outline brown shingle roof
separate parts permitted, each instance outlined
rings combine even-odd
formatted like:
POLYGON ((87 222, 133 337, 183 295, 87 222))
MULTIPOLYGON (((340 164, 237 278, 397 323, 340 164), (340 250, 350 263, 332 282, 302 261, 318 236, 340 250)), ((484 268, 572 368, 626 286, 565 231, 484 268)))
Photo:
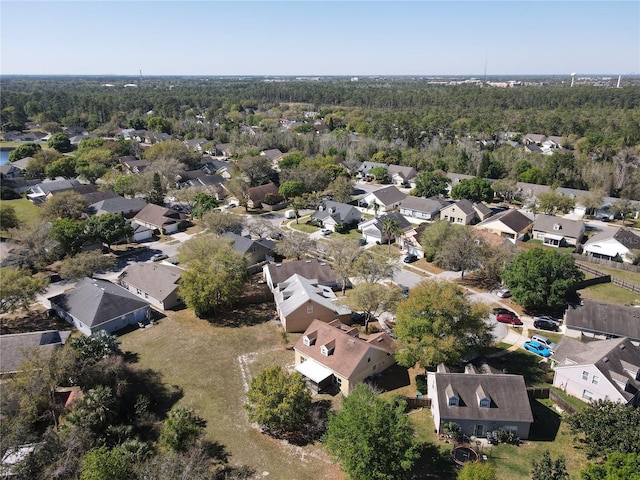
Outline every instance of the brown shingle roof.
POLYGON ((311 259, 309 260, 302 260, 289 262, 268 264, 267 268, 271 277, 274 286, 286 280, 296 273, 305 278, 317 280, 319 284, 329 285, 338 283, 338 276, 327 263, 318 261, 317 259, 311 259))

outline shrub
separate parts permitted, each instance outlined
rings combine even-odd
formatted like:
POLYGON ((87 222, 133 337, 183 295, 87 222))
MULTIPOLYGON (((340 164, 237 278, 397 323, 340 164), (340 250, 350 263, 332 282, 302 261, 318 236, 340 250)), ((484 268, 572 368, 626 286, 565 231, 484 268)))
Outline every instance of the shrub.
POLYGON ((427 381, 425 375, 419 374, 415 376, 415 378, 416 386, 417 390, 424 394, 428 393, 428 386, 427 381))

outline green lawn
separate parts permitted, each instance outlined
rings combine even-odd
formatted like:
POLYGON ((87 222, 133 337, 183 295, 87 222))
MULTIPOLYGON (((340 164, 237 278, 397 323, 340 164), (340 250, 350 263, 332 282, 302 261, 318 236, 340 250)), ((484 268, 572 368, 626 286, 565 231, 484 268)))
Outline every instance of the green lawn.
MULTIPOLYGON (((640 295, 624 288, 613 284, 614 283, 606 283, 602 284, 594 285, 584 289, 579 290, 578 293, 582 298, 609 303, 624 305, 631 304, 640 305, 640 295)), ((640 286, 640 282, 635 284, 640 286)))
POLYGON ((597 270, 603 273, 627 282, 640 286, 640 273, 609 267, 606 266, 588 262, 577 262, 597 270))
MULTIPOLYGON (((194 317, 189 309, 173 313, 151 328, 133 331, 120 337, 123 351, 130 351, 137 355, 140 366, 160 371, 166 384, 180 386, 185 393, 179 403, 194 408, 196 412, 207 420, 207 438, 222 444, 230 455, 231 465, 248 465, 258 473, 269 472, 269 478, 278 479, 319 480, 336 480, 344 478, 339 469, 330 462, 321 446, 313 445, 302 447, 293 446, 263 435, 249 424, 243 407, 247 383, 268 365, 292 366, 294 352, 283 347, 278 328, 264 318, 273 312, 259 313, 236 312, 236 318, 242 318, 246 326, 228 327, 217 326, 194 317)), ((298 335, 289 335, 289 342, 294 343, 298 335)))
MULTIPOLYGON (((18 218, 23 224, 35 224, 40 218, 40 209, 31 202, 25 198, 19 198, 21 199, 9 200, 2 200, 0 201, 3 206, 8 205, 12 206, 15 210, 18 218)), ((6 237, 6 232, 2 231, 1 237, 6 237)))

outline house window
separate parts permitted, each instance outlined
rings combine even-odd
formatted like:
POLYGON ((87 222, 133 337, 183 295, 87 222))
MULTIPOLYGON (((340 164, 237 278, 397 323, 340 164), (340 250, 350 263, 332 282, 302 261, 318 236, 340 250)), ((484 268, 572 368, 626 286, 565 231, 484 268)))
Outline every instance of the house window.
POLYGON ((307 313, 309 314, 313 313, 313 304, 309 304, 308 306, 307 304, 307 313))
POLYGON ((334 377, 334 381, 336 385, 340 386, 342 385, 342 381, 341 378, 337 377, 334 377))
POLYGON ((449 406, 458 406, 458 401, 457 397, 451 397, 448 402, 449 406))
POLYGON ((583 371, 582 374, 582 379, 585 381, 587 381, 589 376, 589 373, 587 371, 583 371))
POLYGON ((593 395, 592 392, 588 391, 589 390, 584 390, 582 394, 582 398, 586 399, 587 400, 591 400, 593 395))
POLYGON ((481 407, 486 407, 486 408, 490 407, 490 400, 488 399, 481 399, 479 405, 481 407))
POLYGON ((592 384, 597 385, 598 385, 599 381, 599 376, 595 375, 593 375, 592 380, 592 384))
POLYGON ((137 296, 138 295, 142 295, 142 293, 143 293, 141 289, 136 289, 137 296))

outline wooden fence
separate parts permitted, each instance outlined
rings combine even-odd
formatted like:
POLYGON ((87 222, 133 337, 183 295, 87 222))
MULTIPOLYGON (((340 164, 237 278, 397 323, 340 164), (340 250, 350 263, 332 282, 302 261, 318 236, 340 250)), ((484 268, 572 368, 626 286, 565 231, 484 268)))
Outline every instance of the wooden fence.
POLYGON ((612 277, 594 268, 580 263, 576 263, 577 267, 586 272, 595 276, 596 278, 586 280, 576 283, 575 288, 579 290, 588 286, 603 283, 611 283, 629 290, 635 293, 640 293, 640 287, 636 285, 614 277, 612 277))
POLYGON ((575 413, 575 409, 567 402, 560 396, 551 389, 549 392, 549 398, 554 404, 558 405, 561 409, 570 414, 575 413))
POLYGON ((639 273, 640 273, 640 265, 634 265, 626 263, 613 261, 605 259, 589 256, 577 254, 572 254, 572 255, 576 261, 583 261, 594 264, 602 265, 607 267, 639 273))
POLYGON ((424 408, 431 408, 431 398, 424 396, 419 397, 405 397, 406 402, 409 409, 419 408, 423 407, 424 408))

